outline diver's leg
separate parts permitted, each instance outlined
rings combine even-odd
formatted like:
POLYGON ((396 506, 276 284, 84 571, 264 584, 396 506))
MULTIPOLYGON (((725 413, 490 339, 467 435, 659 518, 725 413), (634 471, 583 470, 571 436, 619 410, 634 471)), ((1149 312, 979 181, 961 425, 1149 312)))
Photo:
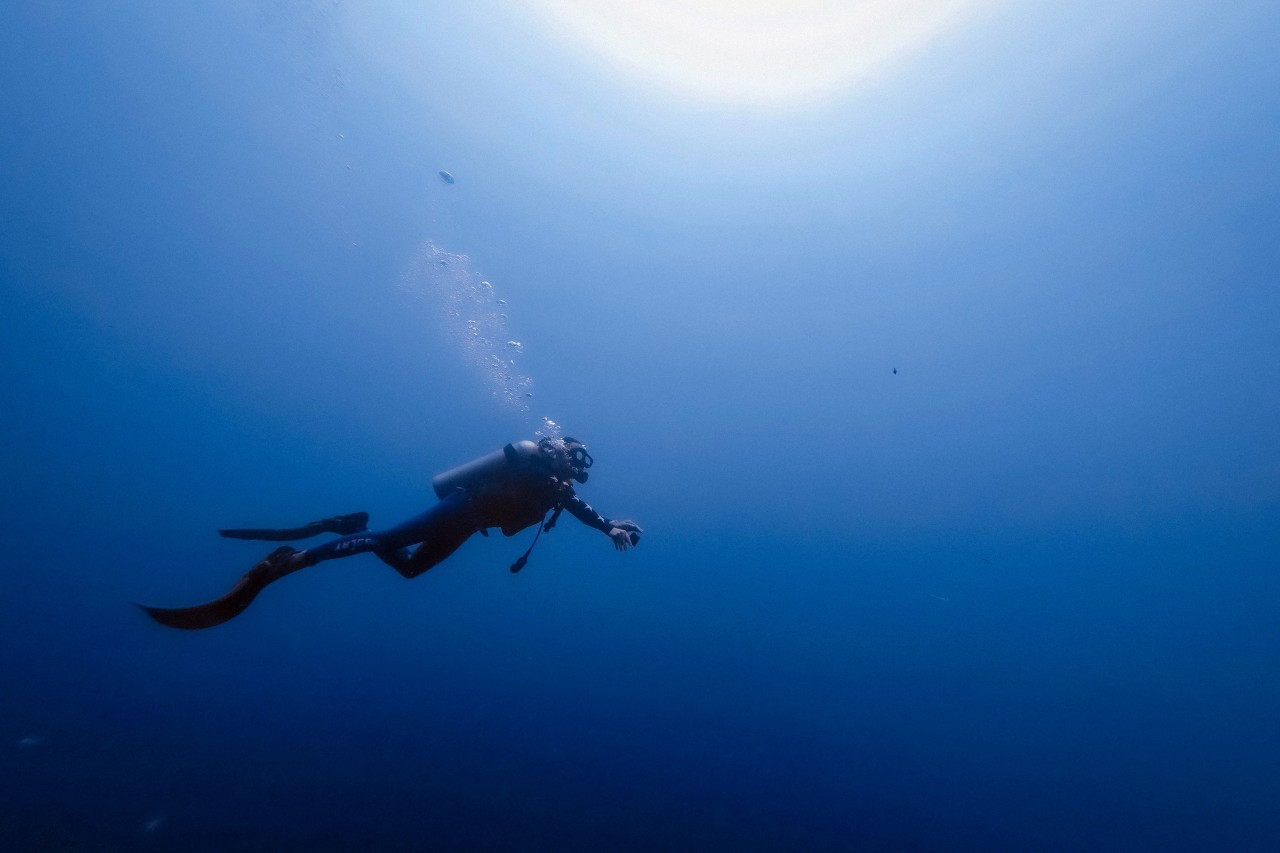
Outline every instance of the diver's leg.
POLYGON ((393 568, 405 578, 414 578, 443 561, 461 546, 475 531, 462 525, 446 525, 432 532, 426 541, 415 550, 407 548, 377 550, 373 552, 381 561, 393 568))
POLYGON ((297 551, 287 546, 278 548, 248 571, 227 594, 209 603, 187 608, 166 609, 138 605, 155 621, 173 628, 200 629, 221 624, 242 612, 267 585, 287 575, 324 561, 369 552, 374 553, 409 579, 425 571, 455 551, 476 529, 464 495, 459 493, 448 497, 427 511, 387 531, 352 533, 306 551, 297 551), (425 541, 429 542, 410 556, 408 546, 425 541))
POLYGON ((443 561, 461 546, 477 530, 465 493, 454 492, 425 513, 404 523, 385 539, 387 546, 374 552, 380 559, 406 578, 414 578, 443 561), (413 552, 404 544, 422 542, 413 552))
POLYGON ((408 547, 398 549, 387 549, 373 552, 376 557, 405 577, 412 577, 412 551, 408 547))
POLYGON ((310 522, 300 527, 281 529, 222 529, 218 531, 221 536, 230 538, 271 541, 290 541, 308 538, 324 533, 334 533, 342 535, 354 534, 367 528, 368 513, 360 512, 310 522))
POLYGON ((409 559, 407 567, 394 566, 405 578, 412 578, 424 573, 449 557, 476 531, 474 526, 468 523, 443 526, 437 530, 413 552, 409 559))
POLYGON ((392 528, 377 532, 365 531, 340 538, 293 555, 290 560, 301 568, 324 561, 364 553, 372 553, 406 577, 414 577, 452 553, 476 530, 465 495, 459 492, 448 496, 426 511, 392 528), (422 564, 427 555, 420 559, 416 553, 411 556, 407 547, 422 542, 436 543, 431 552, 438 552, 438 558, 428 565, 422 564))

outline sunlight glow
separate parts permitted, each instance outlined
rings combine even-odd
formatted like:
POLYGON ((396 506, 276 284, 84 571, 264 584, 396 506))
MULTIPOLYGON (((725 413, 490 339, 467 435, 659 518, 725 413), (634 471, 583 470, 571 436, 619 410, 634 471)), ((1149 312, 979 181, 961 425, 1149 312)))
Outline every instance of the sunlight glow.
POLYGON ((655 84, 704 100, 749 107, 792 106, 822 100, 865 81, 911 51, 921 48, 979 6, 988 5, 992 0, 522 0, 561 33, 619 69, 655 84))

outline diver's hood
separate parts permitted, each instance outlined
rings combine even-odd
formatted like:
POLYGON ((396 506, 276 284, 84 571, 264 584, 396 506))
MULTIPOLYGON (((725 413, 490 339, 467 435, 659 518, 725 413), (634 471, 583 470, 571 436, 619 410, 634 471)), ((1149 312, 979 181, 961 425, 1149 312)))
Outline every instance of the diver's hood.
POLYGON ((545 460, 557 473, 568 477, 580 483, 586 483, 589 476, 588 471, 594 460, 580 441, 569 437, 561 439, 542 438, 537 445, 545 460))

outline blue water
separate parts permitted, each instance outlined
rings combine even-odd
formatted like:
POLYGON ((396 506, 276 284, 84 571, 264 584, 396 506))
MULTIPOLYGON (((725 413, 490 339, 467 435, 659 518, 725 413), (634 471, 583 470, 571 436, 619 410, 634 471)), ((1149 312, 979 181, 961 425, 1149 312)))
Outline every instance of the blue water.
POLYGON ((1054 11, 998 4, 879 77, 820 104, 761 111, 700 102, 606 70, 542 31, 525 8, 487 0, 460 10, 332 3, 180 4, 9 3, 0 15, 0 497, 0 848, 7 850, 1271 850, 1280 848, 1280 441, 1280 71, 1276 4, 1089 2, 1054 11), (597 462, 580 494, 607 516, 637 518, 647 535, 629 554, 568 518, 542 540, 522 574, 506 571, 530 538, 476 537, 443 566, 408 582, 369 556, 330 562, 279 581, 233 622, 199 633, 152 625, 130 602, 181 607, 218 596, 273 545, 219 539, 217 527, 289 525, 362 509, 387 526, 430 505, 432 474, 551 426, 587 441, 597 462))

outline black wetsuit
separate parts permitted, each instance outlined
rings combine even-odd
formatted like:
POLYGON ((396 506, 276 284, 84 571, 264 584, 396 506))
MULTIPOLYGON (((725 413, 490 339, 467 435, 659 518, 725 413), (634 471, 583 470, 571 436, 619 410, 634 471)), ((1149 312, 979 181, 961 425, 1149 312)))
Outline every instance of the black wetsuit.
POLYGON ((570 484, 550 474, 540 464, 535 463, 512 470, 496 481, 471 490, 458 489, 421 514, 383 531, 360 531, 306 550, 303 565, 308 566, 326 560, 371 552, 408 579, 416 577, 446 559, 477 531, 487 536, 488 528, 500 528, 507 537, 541 522, 549 511, 560 506, 588 526, 607 533, 613 525, 575 494, 570 484))

